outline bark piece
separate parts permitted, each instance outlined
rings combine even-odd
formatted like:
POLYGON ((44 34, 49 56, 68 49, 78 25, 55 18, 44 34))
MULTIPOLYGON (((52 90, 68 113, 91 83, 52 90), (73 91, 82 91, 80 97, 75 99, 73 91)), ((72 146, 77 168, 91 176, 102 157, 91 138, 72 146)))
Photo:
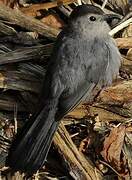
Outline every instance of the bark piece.
MULTIPOLYGON (((21 8, 21 11, 26 14, 30 14, 32 16, 36 16, 39 10, 53 8, 59 5, 60 5, 60 3, 57 2, 59 1, 55 1, 51 2, 38 4, 34 4, 30 6, 25 8, 26 7, 21 8)), ((61 1, 61 6, 62 5, 65 5, 70 4, 76 1, 74 0, 65 0, 61 1)))
POLYGON ((56 38, 57 34, 58 36, 59 31, 56 29, 49 26, 43 24, 43 23, 36 19, 31 17, 29 17, 25 15, 20 11, 15 9, 13 11, 12 9, 7 7, 1 3, 0 4, 0 18, 1 18, 12 23, 17 25, 30 31, 34 31, 37 32, 37 33, 50 38, 56 38))
POLYGON ((132 59, 129 59, 132 58, 132 57, 129 56, 131 55, 127 56, 129 57, 123 57, 122 65, 121 70, 125 71, 127 74, 132 74, 132 59))
POLYGON ((5 35, 9 35, 16 34, 16 33, 15 29, 14 29, 0 21, 0 34, 5 35))
POLYGON ((19 49, 16 50, 11 52, 5 53, 0 55, 0 65, 12 63, 24 61, 27 61, 39 59, 45 59, 45 58, 50 56, 52 49, 53 45, 51 44, 47 45, 39 45, 25 48, 19 49))
POLYGON ((63 124, 64 123, 60 123, 58 130, 55 135, 54 138, 54 143, 56 147, 57 147, 60 153, 64 158, 64 159, 66 162, 68 164, 70 173, 73 178, 76 179, 81 180, 79 179, 88 180, 102 179, 102 175, 100 174, 98 170, 95 169, 95 168, 90 161, 88 161, 84 158, 83 154, 80 153, 72 141, 68 133, 63 124))

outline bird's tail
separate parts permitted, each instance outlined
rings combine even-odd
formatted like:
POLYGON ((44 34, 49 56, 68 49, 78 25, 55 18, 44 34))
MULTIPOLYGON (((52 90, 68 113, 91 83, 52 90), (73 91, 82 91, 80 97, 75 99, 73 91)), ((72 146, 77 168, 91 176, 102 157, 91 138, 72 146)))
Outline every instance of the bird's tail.
POLYGON ((11 146, 7 161, 7 164, 15 170, 20 170, 23 172, 27 172, 31 174, 35 172, 41 167, 42 167, 46 159, 47 154, 49 150, 53 137, 54 134, 59 124, 59 121, 55 121, 54 116, 55 118, 57 102, 55 102, 54 105, 49 103, 45 106, 39 114, 33 121, 31 120, 25 125, 19 135, 19 132, 18 135, 11 146))

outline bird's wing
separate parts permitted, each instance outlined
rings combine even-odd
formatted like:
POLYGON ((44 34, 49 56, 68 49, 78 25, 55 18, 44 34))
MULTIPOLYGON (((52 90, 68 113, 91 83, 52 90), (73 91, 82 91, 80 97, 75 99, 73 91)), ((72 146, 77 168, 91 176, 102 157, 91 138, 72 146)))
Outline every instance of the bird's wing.
POLYGON ((61 119, 68 113, 73 110, 82 102, 91 95, 92 90, 93 90, 96 85, 93 83, 86 83, 86 85, 79 88, 78 88, 76 92, 74 92, 74 94, 69 95, 71 96, 65 97, 60 97, 58 108, 58 110, 56 116, 56 120, 60 120, 61 119))
MULTIPOLYGON (((90 97, 93 90, 99 83, 101 87, 102 86, 106 83, 104 82, 105 80, 106 72, 109 70, 110 52, 107 48, 105 44, 100 44, 100 46, 98 43, 97 47, 100 47, 101 45, 102 49, 98 49, 95 47, 90 50, 89 51, 87 55, 86 55, 88 63, 87 71, 85 81, 77 88, 75 92, 70 95, 66 96, 63 97, 63 93, 59 100, 58 112, 57 113, 56 119, 58 120, 65 116, 68 112, 72 111, 73 109, 87 98, 87 99, 90 97)), ((86 53, 85 49, 83 53, 86 53)))

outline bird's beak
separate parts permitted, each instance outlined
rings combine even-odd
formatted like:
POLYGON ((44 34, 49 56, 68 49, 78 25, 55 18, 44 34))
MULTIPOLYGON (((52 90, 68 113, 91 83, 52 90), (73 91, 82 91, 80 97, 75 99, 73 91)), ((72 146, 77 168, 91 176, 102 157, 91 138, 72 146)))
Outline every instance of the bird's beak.
POLYGON ((104 13, 103 18, 107 23, 111 23, 113 19, 116 19, 120 20, 121 19, 119 15, 113 14, 105 14, 104 13))

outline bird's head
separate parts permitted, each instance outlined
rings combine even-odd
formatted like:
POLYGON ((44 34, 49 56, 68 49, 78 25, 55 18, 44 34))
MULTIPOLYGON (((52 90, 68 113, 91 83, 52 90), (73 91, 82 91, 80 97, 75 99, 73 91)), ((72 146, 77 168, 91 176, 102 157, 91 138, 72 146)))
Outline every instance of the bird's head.
POLYGON ((74 28, 78 31, 82 32, 83 33, 89 33, 93 35, 97 34, 99 35, 104 34, 108 34, 108 33, 110 30, 110 24, 112 20, 116 18, 116 19, 120 17, 114 14, 106 14, 98 7, 91 5, 86 4, 88 5, 86 5, 81 5, 76 7, 72 12, 69 19, 69 22, 72 26, 74 28))

